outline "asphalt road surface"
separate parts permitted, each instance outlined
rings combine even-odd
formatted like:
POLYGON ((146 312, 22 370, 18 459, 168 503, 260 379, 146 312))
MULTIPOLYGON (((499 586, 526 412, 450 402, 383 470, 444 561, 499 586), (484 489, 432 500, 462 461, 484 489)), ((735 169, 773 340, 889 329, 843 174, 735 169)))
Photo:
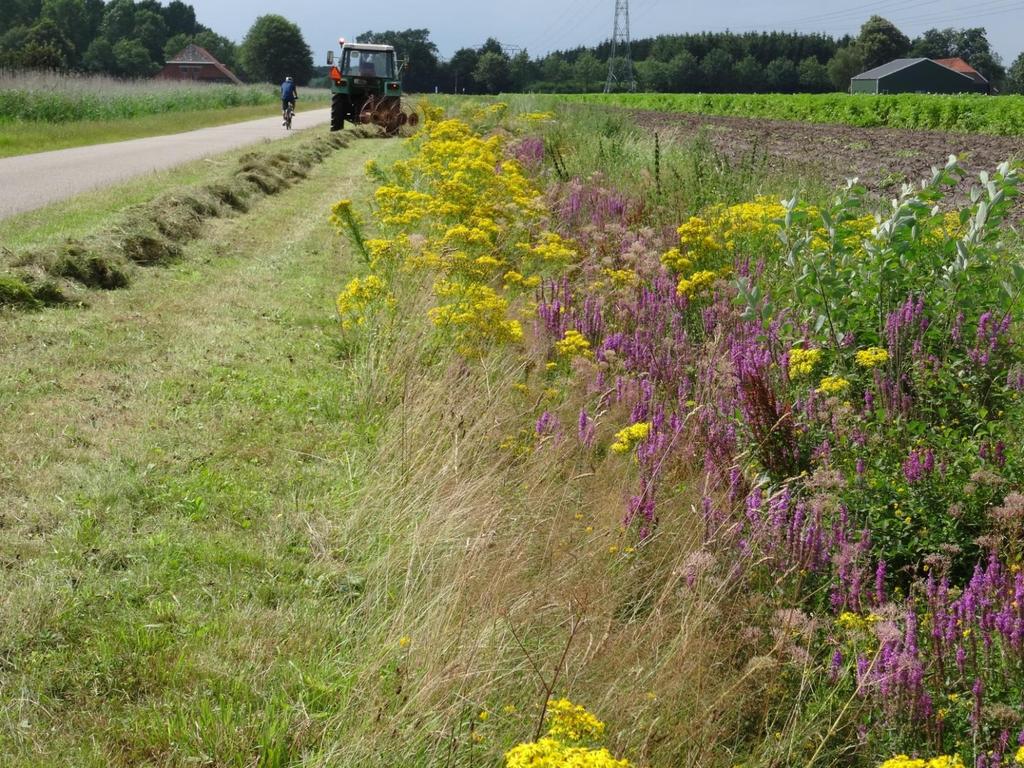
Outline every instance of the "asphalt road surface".
MULTIPOLYGON (((275 117, 169 135, 75 148, 0 159, 0 220, 99 188, 268 139, 283 138, 286 134, 279 117, 275 117)), ((297 113, 294 128, 301 129, 329 123, 330 109, 297 113)))

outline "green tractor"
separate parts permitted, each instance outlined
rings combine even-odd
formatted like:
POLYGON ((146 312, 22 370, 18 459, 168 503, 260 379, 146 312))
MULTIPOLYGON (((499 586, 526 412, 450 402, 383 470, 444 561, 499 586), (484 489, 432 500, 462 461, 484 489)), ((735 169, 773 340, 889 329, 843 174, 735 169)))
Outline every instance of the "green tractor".
POLYGON ((401 77, 406 63, 398 63, 393 45, 347 43, 341 38, 341 53, 336 61, 333 51, 329 52, 327 62, 331 68, 330 77, 332 84, 331 131, 341 130, 347 120, 350 124, 378 125, 389 136, 397 135, 403 126, 416 126, 420 120, 418 115, 402 105, 402 90, 401 77))

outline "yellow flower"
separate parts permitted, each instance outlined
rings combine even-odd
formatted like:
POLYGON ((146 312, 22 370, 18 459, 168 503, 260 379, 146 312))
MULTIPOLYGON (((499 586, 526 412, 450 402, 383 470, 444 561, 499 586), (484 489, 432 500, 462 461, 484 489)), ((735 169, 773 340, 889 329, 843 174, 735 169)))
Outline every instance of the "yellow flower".
POLYGON ((399 647, 403 648, 407 648, 411 643, 411 638, 408 636, 403 636, 398 640, 399 647))
POLYGON ((592 358, 594 353, 591 351, 589 341, 578 331, 574 329, 569 329, 565 333, 562 339, 554 344, 555 351, 559 356, 569 358, 577 357, 592 358))
POLYGON ((858 351, 855 355, 855 362, 861 367, 870 369, 886 363, 889 358, 889 354, 885 349, 878 347, 871 347, 858 351))
POLYGON ((651 422, 639 422, 630 425, 617 432, 615 436, 615 440, 611 446, 611 451, 620 454, 626 454, 633 450, 648 437, 651 427, 651 422))
POLYGON ((367 313, 372 304, 381 300, 392 301, 389 295, 384 281, 378 276, 372 274, 362 278, 357 277, 352 279, 338 296, 336 302, 336 307, 344 329, 348 329, 356 325, 361 325, 365 324, 367 313))
POLYGON ((844 378, 835 376, 825 376, 819 383, 818 392, 822 394, 832 395, 836 395, 843 392, 849 388, 850 382, 844 378))
POLYGON ((605 725, 583 707, 563 698, 549 702, 548 708, 550 723, 548 735, 557 739, 563 739, 576 742, 586 739, 595 739, 603 736, 605 725))
POLYGON ((480 712, 478 717, 480 721, 485 721, 489 718, 489 714, 491 714, 486 710, 480 712))
POLYGON ((640 281, 639 275, 633 269, 604 269, 603 272, 611 281, 617 287, 632 287, 637 285, 640 281))
POLYGON ((1014 760, 1016 764, 1020 765, 1024 765, 1024 746, 1021 746, 1016 752, 1014 760))
POLYGON ((883 762, 879 768, 964 768, 964 764, 958 755, 942 755, 927 759, 917 758, 911 758, 904 754, 900 754, 883 762))
POLYGON ((718 277, 716 272, 709 270, 700 270, 690 275, 688 278, 684 277, 680 279, 677 285, 677 291, 678 295, 692 298, 698 294, 705 291, 710 288, 718 277))
POLYGON ((809 375, 820 360, 822 353, 820 349, 806 349, 795 347, 789 351, 789 360, 788 369, 790 377, 795 378, 809 375))

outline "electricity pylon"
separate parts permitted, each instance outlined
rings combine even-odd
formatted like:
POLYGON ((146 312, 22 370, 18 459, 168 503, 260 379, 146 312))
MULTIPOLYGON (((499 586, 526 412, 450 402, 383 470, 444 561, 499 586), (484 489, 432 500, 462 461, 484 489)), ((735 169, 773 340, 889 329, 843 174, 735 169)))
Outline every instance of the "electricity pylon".
POLYGON ((629 0, 616 0, 611 52, 609 60, 608 75, 604 90, 606 94, 623 88, 631 92, 635 92, 637 87, 632 63, 629 16, 629 0))

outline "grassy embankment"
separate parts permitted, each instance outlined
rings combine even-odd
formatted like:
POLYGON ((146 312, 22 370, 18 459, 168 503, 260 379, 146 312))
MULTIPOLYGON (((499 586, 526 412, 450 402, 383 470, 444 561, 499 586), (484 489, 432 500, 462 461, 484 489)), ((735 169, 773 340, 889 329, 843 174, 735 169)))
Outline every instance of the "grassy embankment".
MULTIPOLYGON (((123 82, 104 77, 64 76, 41 74, 0 73, 0 157, 174 133, 276 115, 279 102, 277 87, 268 85, 250 86, 197 85, 159 81, 123 82)), ((329 102, 327 92, 315 89, 302 89, 298 111, 322 108, 329 102)))
MULTIPOLYGON (((3 750, 11 765, 433 765, 450 752, 455 765, 490 760, 531 733, 543 699, 530 670, 531 658, 551 675, 574 619, 581 623, 557 691, 570 691, 613 721, 612 744, 676 751, 676 740, 701 738, 700 750, 714 749, 708 732, 693 728, 730 693, 686 659, 717 640, 707 608, 662 605, 675 587, 652 573, 669 574, 689 549, 693 530, 683 519, 668 522, 643 561, 609 555, 620 535, 622 467, 577 462, 560 452, 512 457, 499 438, 523 424, 522 361, 499 354, 469 369, 433 340, 419 313, 381 328, 376 342, 341 341, 332 301, 354 263, 325 222, 328 206, 344 193, 366 211, 372 186, 360 178, 366 157, 385 165, 404 150, 398 142, 365 142, 329 158, 303 185, 259 202, 246 216, 216 220, 166 269, 144 271, 129 291, 94 293, 86 311, 59 308, 2 317, 4 341, 1 492, 5 511, 2 704, 3 750)), ((766 185, 793 186, 757 164, 726 170, 698 146, 665 154, 666 198, 694 209, 716 196, 735 200, 766 185)), ((571 135, 564 171, 585 176, 601 168, 646 187, 651 180, 630 172, 648 164, 654 147, 619 118, 594 114, 571 135)), ((117 192, 68 205, 68 233, 52 212, 4 223, 28 247, 52 242, 56 233, 86 236, 119 210, 117 192)), ((411 280, 404 301, 425 311, 429 286, 411 280)), ((187 178, 208 181, 202 168, 192 168, 187 178)))
MULTIPOLYGON (((60 309, 0 316, 3 364, 0 376, 4 582, 0 730, 5 765, 137 766, 206 764, 283 766, 317 739, 323 717, 342 706, 351 662, 347 607, 361 592, 360 563, 366 552, 355 535, 350 546, 338 535, 365 467, 363 451, 378 413, 373 383, 362 378, 369 363, 339 361, 332 297, 348 263, 324 213, 342 188, 368 191, 361 171, 367 157, 389 158, 401 152, 401 144, 365 141, 329 156, 301 185, 256 203, 248 215, 212 221, 175 264, 141 273, 130 291, 96 292, 88 310, 60 309)), ((117 214, 117 195, 110 193, 85 206, 91 223, 70 220, 82 235, 94 228, 104 207, 117 214)))
MULTIPOLYGON (((607 744, 639 765, 874 766, 898 750, 984 751, 1014 717, 1013 647, 992 636, 1001 654, 972 653, 959 676, 950 658, 909 651, 915 605, 923 556, 941 543, 946 561, 923 561, 959 580, 977 555, 987 507, 1021 482, 1020 408, 1013 395, 1019 346, 990 330, 1019 241, 982 229, 965 246, 969 281, 951 291, 935 279, 963 231, 917 204, 870 257, 858 250, 868 225, 858 202, 831 212, 843 235, 822 255, 828 236, 800 230, 822 259, 793 276, 810 254, 779 255, 778 198, 799 189, 802 204, 834 205, 820 185, 756 156, 730 164, 701 142, 660 148, 621 113, 573 109, 572 120, 501 116, 495 107, 467 117, 479 130, 509 137, 528 175, 494 161, 497 148, 449 125, 406 170, 388 169, 403 147, 383 142, 372 175, 385 189, 374 208, 355 153, 337 154, 304 185, 262 202, 244 218, 219 220, 166 272, 147 271, 131 292, 103 293, 85 313, 54 310, 2 318, 11 343, 2 391, 8 560, 4 643, 5 752, 15 765, 496 765, 511 745, 533 739, 547 693, 570 695, 608 721, 607 744), (875 408, 854 406, 894 375, 877 350, 868 355, 875 374, 844 358, 875 342, 876 305, 859 302, 880 274, 907 338, 891 355, 915 389, 873 393, 875 408), (968 310, 960 343, 903 301, 913 285, 927 285, 930 302, 956 301, 968 310), (352 248, 342 263, 323 215, 342 196, 338 214, 360 216, 374 263, 361 263, 352 248), (907 689, 924 664, 928 689, 941 696, 949 726, 941 741, 912 719, 921 689, 907 689), (349 327, 342 333, 332 315, 342 270, 361 274, 363 291, 346 291, 349 327), (971 677, 985 675, 991 700, 971 738, 971 677), (828 335, 830 321, 857 328, 854 347, 828 335), (828 278, 821 300, 803 287, 815 269, 828 278), (906 269, 893 272, 891 248, 907 245, 906 269), (874 533, 874 546, 854 541, 862 524, 874 533), (840 314, 819 319, 822 300, 840 314), (878 577, 876 550, 891 563, 878 577)), ((972 613, 956 631, 978 645, 987 630, 972 613)))
POLYGON ((857 126, 951 131, 1015 136, 1024 135, 1024 96, 942 95, 918 94, 885 95, 811 94, 784 95, 778 94, 594 94, 564 96, 568 100, 630 108, 673 112, 842 124, 857 126))

